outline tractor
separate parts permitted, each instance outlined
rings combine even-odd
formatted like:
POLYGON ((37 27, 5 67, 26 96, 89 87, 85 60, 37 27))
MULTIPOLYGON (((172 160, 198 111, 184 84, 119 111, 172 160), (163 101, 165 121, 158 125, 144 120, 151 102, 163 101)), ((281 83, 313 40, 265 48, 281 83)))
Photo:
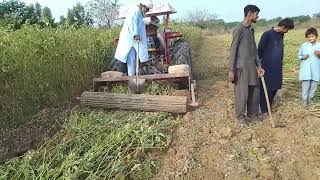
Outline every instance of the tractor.
MULTIPOLYGON (((190 48, 188 44, 182 37, 182 32, 172 32, 172 30, 169 26, 169 15, 177 12, 170 6, 166 11, 158 12, 151 12, 147 13, 147 19, 146 28, 148 40, 148 49, 150 60, 143 64, 140 70, 140 74, 146 75, 151 74, 159 74, 168 73, 168 68, 169 66, 185 64, 185 65, 189 65, 190 73, 192 72, 192 61, 191 52, 190 48), (165 15, 163 29, 159 30, 159 26, 155 24, 160 20, 156 17, 162 15, 165 15)), ((111 60, 110 71, 117 71, 127 73, 126 64, 119 61, 115 59, 111 60)), ((117 45, 118 38, 113 44, 117 45)))
MULTIPOLYGON (((195 99, 195 81, 192 75, 192 62, 191 51, 189 45, 182 37, 183 36, 181 32, 173 32, 171 28, 169 28, 169 15, 177 12, 168 4, 160 6, 145 15, 150 19, 146 24, 146 29, 148 40, 148 46, 149 60, 141 65, 140 70, 141 77, 146 80, 169 81, 180 89, 188 89, 190 93, 191 103, 187 102, 187 97, 158 97, 143 95, 139 95, 135 94, 131 95, 122 95, 100 92, 101 87, 110 86, 114 83, 128 81, 135 77, 126 76, 127 68, 126 64, 113 58, 110 64, 110 71, 103 73, 100 78, 95 78, 93 81, 93 92, 85 92, 78 98, 83 104, 96 107, 103 107, 111 109, 139 110, 146 111, 163 111, 177 113, 185 113, 187 110, 187 104, 191 106, 199 106, 195 99), (159 30, 159 26, 154 22, 159 22, 158 16, 163 16, 164 18, 163 29, 159 30), (114 72, 119 72, 120 76, 113 76, 114 72), (148 103, 152 104, 152 107, 148 106, 148 103), (156 103, 159 107, 154 107, 156 103), (177 102, 181 99, 181 103, 177 102)), ((113 44, 117 45, 118 38, 113 44)))

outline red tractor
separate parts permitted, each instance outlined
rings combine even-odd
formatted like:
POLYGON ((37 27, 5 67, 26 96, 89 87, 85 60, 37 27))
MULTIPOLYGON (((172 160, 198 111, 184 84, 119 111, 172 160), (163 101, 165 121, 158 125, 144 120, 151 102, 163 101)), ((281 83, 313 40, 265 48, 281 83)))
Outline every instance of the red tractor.
MULTIPOLYGON (((164 16, 164 22, 163 29, 159 30, 159 26, 154 23, 147 23, 146 27, 148 39, 148 44, 149 60, 140 66, 140 78, 147 80, 170 81, 181 89, 188 89, 190 93, 191 103, 187 102, 187 97, 159 97, 137 94, 131 94, 131 95, 104 93, 99 92, 102 87, 112 86, 113 83, 120 82, 129 81, 136 77, 132 76, 126 76, 127 68, 126 64, 114 59, 111 61, 110 71, 105 73, 107 75, 93 80, 93 92, 84 92, 81 97, 78 98, 83 104, 91 106, 115 109, 126 109, 148 111, 163 111, 179 113, 183 113, 187 111, 187 103, 191 106, 199 106, 195 101, 195 96, 194 92, 195 86, 195 80, 193 80, 192 71, 192 60, 190 47, 186 41, 182 39, 182 32, 173 32, 171 28, 169 28, 169 15, 177 12, 169 5, 167 5, 165 10, 147 13, 147 17, 149 17, 151 22, 159 20, 156 16, 164 16), (120 72, 125 75, 117 76, 108 76, 116 71, 120 72), (148 106, 149 102, 153 106, 148 106)), ((115 40, 115 45, 118 43, 115 40)))
MULTIPOLYGON (((169 15, 177 12, 172 10, 170 11, 164 11, 156 13, 146 13, 149 20, 146 25, 146 29, 148 38, 148 44, 149 60, 145 63, 143 63, 140 69, 140 75, 163 74, 168 73, 168 68, 169 66, 185 64, 185 65, 189 65, 190 78, 192 79, 192 61, 191 52, 190 48, 188 44, 182 37, 182 32, 173 32, 171 28, 169 28, 169 15), (157 16, 162 16, 165 15, 163 28, 159 32, 159 27, 156 23, 160 22, 157 16)), ((127 72, 127 68, 126 64, 119 61, 115 59, 113 59, 110 66, 110 71, 116 71, 123 72, 125 75, 127 72)), ((117 45, 117 39, 114 44, 117 45)))

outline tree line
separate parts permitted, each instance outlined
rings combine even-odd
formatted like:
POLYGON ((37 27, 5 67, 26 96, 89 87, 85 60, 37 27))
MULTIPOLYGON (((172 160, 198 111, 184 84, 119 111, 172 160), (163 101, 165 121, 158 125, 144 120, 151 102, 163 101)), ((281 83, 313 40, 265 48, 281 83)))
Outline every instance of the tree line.
MULTIPOLYGON (((213 13, 206 9, 202 9, 196 8, 191 10, 187 10, 185 15, 181 20, 182 22, 193 25, 199 27, 203 29, 219 29, 223 28, 225 30, 231 29, 238 25, 241 22, 237 21, 231 22, 225 22, 223 19, 219 19, 217 14, 213 13)), ((303 15, 291 17, 297 25, 307 22, 308 22, 313 19, 319 19, 320 21, 320 12, 318 13, 312 15, 314 16, 304 15, 303 15)), ((284 17, 275 17, 277 18, 269 19, 262 19, 264 18, 259 19, 255 25, 255 26, 262 27, 273 26, 277 24, 284 17)))
POLYGON ((60 20, 56 20, 53 16, 50 8, 45 6, 43 8, 38 2, 34 4, 27 4, 18 0, 5 0, 0 3, 0 27, 2 27, 11 30, 15 30, 19 29, 24 25, 37 25, 41 27, 47 27, 72 26, 76 27, 87 26, 92 26, 105 27, 109 28, 113 26, 118 15, 119 11, 120 5, 118 0, 94 0, 90 1, 85 5, 78 3, 71 8, 69 8, 67 14, 60 16, 60 20))
MULTIPOLYGON (((85 5, 78 3, 71 8, 69 8, 67 14, 60 16, 59 20, 54 19, 50 8, 45 6, 43 8, 38 2, 34 4, 27 4, 18 0, 5 0, 0 3, 0 26, 10 30, 15 30, 19 29, 24 25, 37 25, 41 27, 67 27, 72 26, 74 27, 91 26, 110 28, 116 25, 116 18, 118 17, 120 5, 119 0, 91 0, 85 5)), ((213 13, 206 9, 195 8, 191 10, 187 10, 185 16, 179 20, 175 20, 176 23, 184 23, 199 27, 203 29, 217 29, 228 30, 233 28, 240 22, 226 22, 222 19, 219 19, 217 14, 213 13)), ((291 17, 297 25, 309 21, 312 19, 320 19, 320 12, 312 16, 306 15, 291 17)), ((254 25, 260 27, 274 26, 283 18, 281 17, 270 19, 258 19, 260 20, 254 25)))

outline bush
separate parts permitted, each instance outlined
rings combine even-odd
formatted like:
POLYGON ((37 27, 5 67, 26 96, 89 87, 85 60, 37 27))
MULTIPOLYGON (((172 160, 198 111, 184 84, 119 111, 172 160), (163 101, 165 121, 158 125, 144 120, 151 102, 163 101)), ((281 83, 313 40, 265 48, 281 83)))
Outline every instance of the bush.
POLYGON ((198 27, 192 26, 185 24, 173 24, 171 27, 173 31, 183 32, 183 38, 187 40, 187 41, 190 45, 190 47, 192 47, 197 46, 200 41, 202 36, 201 35, 202 32, 200 28, 198 27))
POLYGON ((92 80, 98 73, 102 71, 110 58, 112 47, 112 40, 118 35, 118 30, 98 30, 90 28, 85 28, 75 29, 71 28, 65 29, 53 29, 49 28, 43 29, 29 26, 14 32, 8 32, 0 29, 0 123, 1 127, 9 126, 24 122, 41 109, 45 107, 59 106, 69 102, 82 91, 90 88, 92 80))
POLYGON ((304 42, 306 41, 304 33, 305 33, 306 29, 296 29, 298 30, 289 31, 289 33, 285 35, 285 40, 284 45, 285 43, 284 54, 285 52, 284 63, 285 69, 290 71, 291 70, 295 70, 299 69, 300 65, 300 60, 298 60, 298 53, 299 49, 304 42))
MULTIPOLYGON (((119 36, 119 28, 107 30, 102 30, 91 28, 61 28, 57 29, 49 28, 42 29, 35 26, 26 26, 21 29, 13 32, 9 32, 0 28, 0 126, 3 128, 15 126, 27 122, 36 113, 43 108, 60 106, 70 102, 83 91, 91 88, 92 79, 104 70, 108 64, 112 54, 113 44, 113 40, 119 36)), ((171 28, 175 31, 181 31, 191 45, 195 45, 201 39, 201 32, 199 28, 192 27, 185 25, 175 25, 171 28)))

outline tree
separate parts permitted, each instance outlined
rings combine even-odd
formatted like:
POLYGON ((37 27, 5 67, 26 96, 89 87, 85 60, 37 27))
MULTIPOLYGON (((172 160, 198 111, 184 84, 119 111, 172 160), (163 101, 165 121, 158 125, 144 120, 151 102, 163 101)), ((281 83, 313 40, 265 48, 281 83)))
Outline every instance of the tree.
POLYGON ((75 19, 73 14, 73 10, 72 9, 68 9, 67 15, 66 22, 68 25, 71 25, 75 24, 75 19))
POLYGON ((269 21, 267 21, 267 19, 262 18, 258 20, 256 24, 258 25, 256 26, 268 26, 269 21))
POLYGON ((276 23, 280 22, 283 18, 282 17, 279 17, 271 19, 268 21, 276 22, 276 23))
POLYGON ((7 28, 14 29, 19 29, 24 22, 24 13, 25 3, 23 3, 18 0, 8 0, 10 1, 6 1, 0 2, 0 26, 9 27, 7 28))
POLYGON ((14 30, 18 29, 24 24, 38 24, 42 26, 43 27, 49 27, 47 26, 55 27, 54 19, 51 12, 50 8, 46 7, 42 9, 40 4, 38 3, 27 5, 26 5, 18 0, 8 0, 10 1, 6 1, 0 2, 0 26, 3 26, 14 30))
POLYGON ((201 28, 207 28, 210 23, 208 22, 212 21, 210 22, 217 20, 217 15, 208 11, 207 9, 200 9, 196 8, 192 10, 188 10, 184 19, 184 21, 185 21, 193 25, 197 26, 201 28))
POLYGON ((292 18, 297 24, 309 21, 310 19, 311 21, 311 17, 308 15, 302 15, 300 16, 292 17, 292 18))
POLYGON ((118 17, 119 13, 119 7, 120 9, 119 1, 117 0, 93 0, 88 3, 89 9, 89 13, 95 23, 97 23, 98 26, 103 27, 111 28, 112 27, 115 25, 116 18, 118 17))
POLYGON ((63 16, 60 16, 60 20, 59 25, 63 25, 61 26, 66 25, 67 20, 68 19, 63 16))
POLYGON ((55 26, 54 21, 54 19, 51 12, 50 8, 46 7, 44 7, 42 11, 41 22, 42 25, 48 27, 50 26, 53 27, 55 26))
POLYGON ((87 11, 86 13, 84 6, 79 3, 72 7, 74 8, 68 9, 67 17, 66 21, 68 25, 76 25, 74 26, 78 27, 85 25, 88 26, 92 24, 92 20, 89 15, 87 11))
POLYGON ((31 5, 25 7, 24 9, 23 20, 24 22, 22 23, 27 24, 35 24, 39 23, 39 19, 40 20, 37 15, 35 7, 33 4, 29 4, 31 5))
POLYGON ((315 18, 320 18, 320 12, 315 14, 312 16, 315 18))
POLYGON ((37 2, 35 4, 35 10, 36 16, 38 20, 39 23, 41 21, 42 13, 42 9, 41 5, 37 2))
POLYGON ((230 22, 226 23, 227 29, 232 29, 241 23, 242 22, 235 21, 234 22, 230 22))

